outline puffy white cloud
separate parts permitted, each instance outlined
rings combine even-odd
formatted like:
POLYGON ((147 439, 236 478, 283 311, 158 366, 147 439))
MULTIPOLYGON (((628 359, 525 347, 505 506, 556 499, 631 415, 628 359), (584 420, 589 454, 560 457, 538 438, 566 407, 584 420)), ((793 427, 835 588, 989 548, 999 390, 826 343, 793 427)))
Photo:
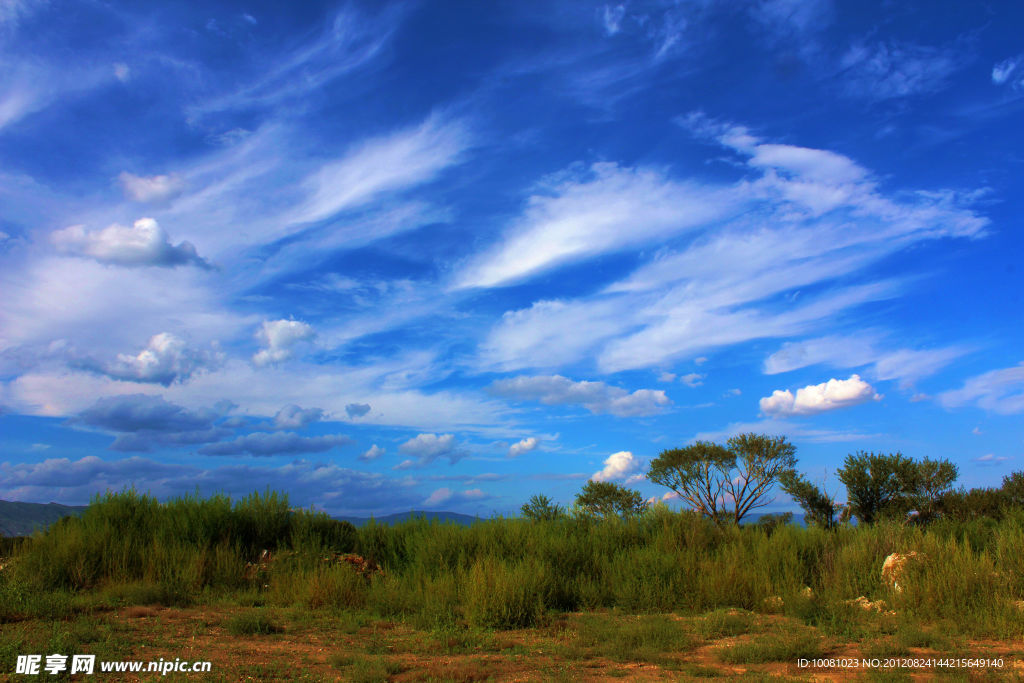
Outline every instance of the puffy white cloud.
POLYGON ((276 363, 289 359, 293 353, 293 348, 298 342, 310 340, 315 336, 315 332, 309 324, 299 321, 282 319, 274 321, 263 321, 261 328, 257 334, 257 338, 267 347, 254 354, 252 360, 255 365, 260 366, 276 363))
POLYGON ((661 173, 650 170, 626 168, 604 162, 594 164, 582 173, 571 171, 570 179, 555 183, 548 194, 530 196, 526 213, 513 227, 508 237, 486 253, 471 261, 457 277, 456 287, 492 287, 505 285, 564 263, 599 254, 641 245, 699 227, 738 210, 733 192, 668 179, 661 173))
POLYGON ((346 413, 351 418, 361 417, 369 413, 371 409, 370 404, 350 403, 345 406, 346 413))
POLYGON ((72 366, 96 372, 118 380, 145 383, 155 383, 168 386, 175 382, 186 382, 198 371, 215 368, 222 364, 225 356, 217 347, 207 351, 190 348, 184 340, 170 333, 159 333, 150 339, 146 348, 136 355, 118 354, 116 361, 107 363, 86 357, 80 358, 73 357, 68 360, 72 366))
POLYGON ((630 451, 621 451, 611 454, 604 462, 604 468, 590 476, 590 480, 602 482, 627 480, 629 484, 644 479, 642 475, 638 477, 636 471, 641 466, 641 462, 630 451))
POLYGON ((399 446, 399 452, 416 457, 417 461, 407 460, 400 464, 396 469, 404 469, 415 466, 424 466, 430 464, 440 457, 447 457, 453 464, 466 455, 465 451, 461 449, 453 434, 445 434, 439 435, 432 433, 421 433, 405 442, 399 446))
POLYGON ((370 448, 360 455, 359 459, 363 461, 371 461, 376 459, 385 454, 386 450, 377 446, 375 443, 370 448))
POLYGON ((527 437, 511 445, 508 452, 508 457, 517 457, 523 454, 531 451, 537 448, 539 442, 536 437, 527 437))
POLYGON ((1024 412, 1024 362, 1016 366, 990 371, 966 380, 962 388, 940 393, 937 398, 940 405, 949 408, 956 408, 971 404, 976 405, 982 409, 1002 414, 1012 414, 1024 412))
POLYGON ((140 218, 130 227, 113 224, 99 231, 88 231, 81 225, 71 226, 51 233, 51 241, 60 252, 74 256, 92 259, 100 263, 133 267, 151 266, 172 267, 191 264, 209 270, 211 265, 199 256, 193 244, 187 241, 172 246, 165 230, 152 218, 140 218))
POLYGON ((762 412, 767 415, 780 416, 809 415, 857 405, 869 401, 882 399, 871 386, 854 373, 847 380, 831 379, 821 384, 807 386, 797 390, 796 395, 788 390, 775 390, 771 396, 760 399, 759 405, 762 412))
POLYGON ((273 419, 275 429, 300 429, 312 423, 320 420, 324 418, 325 414, 323 410, 319 408, 313 408, 303 409, 294 404, 288 404, 276 413, 273 419))
POLYGON ((123 172, 117 176, 126 197, 139 202, 162 202, 173 198, 181 194, 185 186, 185 180, 176 174, 149 176, 151 177, 137 176, 127 172, 123 172))
POLYGON ((705 375, 697 373, 690 373, 679 377, 680 381, 688 386, 693 387, 702 386, 705 375))
POLYGON ((596 414, 607 413, 621 417, 643 416, 656 414, 672 403, 663 390, 640 389, 631 393, 624 389, 607 385, 603 382, 577 381, 558 375, 548 376, 523 376, 495 381, 487 390, 496 395, 517 400, 536 400, 547 405, 582 405, 589 411, 596 414))

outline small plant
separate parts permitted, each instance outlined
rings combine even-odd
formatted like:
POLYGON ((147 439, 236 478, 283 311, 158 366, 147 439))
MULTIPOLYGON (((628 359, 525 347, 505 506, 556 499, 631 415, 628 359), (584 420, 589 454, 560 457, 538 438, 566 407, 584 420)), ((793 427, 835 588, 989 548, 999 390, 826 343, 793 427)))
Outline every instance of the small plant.
POLYGON ((260 611, 249 611, 234 616, 227 622, 226 627, 231 634, 238 635, 265 635, 281 633, 284 629, 270 619, 267 615, 260 611))
POLYGON ((820 655, 822 651, 821 639, 811 631, 802 629, 779 633, 767 634, 753 640, 718 649, 718 658, 725 663, 737 664, 785 661, 794 661, 800 658, 813 658, 820 655))
POLYGON ((532 496, 528 503, 522 505, 521 510, 522 515, 526 518, 536 522, 551 521, 560 517, 563 513, 563 509, 559 505, 555 504, 545 495, 540 494, 532 496))

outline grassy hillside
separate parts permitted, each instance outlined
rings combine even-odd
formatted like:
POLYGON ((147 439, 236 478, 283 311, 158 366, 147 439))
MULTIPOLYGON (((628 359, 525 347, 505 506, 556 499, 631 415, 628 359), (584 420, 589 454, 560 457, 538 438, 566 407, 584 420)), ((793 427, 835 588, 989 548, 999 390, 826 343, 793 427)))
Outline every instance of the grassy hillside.
POLYGON ((26 536, 32 534, 35 530, 45 528, 63 517, 71 515, 75 516, 79 515, 85 510, 85 506, 68 506, 55 503, 44 504, 12 502, 0 500, 0 536, 26 536))

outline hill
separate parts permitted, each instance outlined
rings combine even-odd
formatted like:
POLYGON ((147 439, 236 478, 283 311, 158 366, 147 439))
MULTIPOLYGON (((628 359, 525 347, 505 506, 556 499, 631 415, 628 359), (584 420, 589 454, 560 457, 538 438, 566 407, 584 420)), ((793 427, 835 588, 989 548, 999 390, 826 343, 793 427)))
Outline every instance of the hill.
POLYGON ((69 506, 53 503, 45 504, 14 502, 0 500, 0 536, 27 536, 37 529, 44 528, 63 517, 70 515, 79 515, 85 510, 86 506, 69 506))

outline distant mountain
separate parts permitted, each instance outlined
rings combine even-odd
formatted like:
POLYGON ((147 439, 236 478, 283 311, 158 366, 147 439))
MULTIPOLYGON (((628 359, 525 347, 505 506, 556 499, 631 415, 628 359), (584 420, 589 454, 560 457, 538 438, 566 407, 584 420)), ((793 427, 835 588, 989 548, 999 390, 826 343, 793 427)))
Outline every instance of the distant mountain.
POLYGON ((0 536, 30 536, 36 529, 43 529, 63 517, 71 515, 78 516, 85 510, 87 506, 68 506, 55 503, 43 504, 4 501, 0 499, 0 536))
POLYGON ((430 520, 436 520, 443 523, 450 522, 468 526, 481 518, 458 513, 448 512, 408 511, 410 512, 396 513, 372 518, 349 516, 337 516, 333 518, 343 521, 347 521, 358 527, 365 525, 372 519, 379 524, 393 524, 417 517, 424 517, 430 520))

